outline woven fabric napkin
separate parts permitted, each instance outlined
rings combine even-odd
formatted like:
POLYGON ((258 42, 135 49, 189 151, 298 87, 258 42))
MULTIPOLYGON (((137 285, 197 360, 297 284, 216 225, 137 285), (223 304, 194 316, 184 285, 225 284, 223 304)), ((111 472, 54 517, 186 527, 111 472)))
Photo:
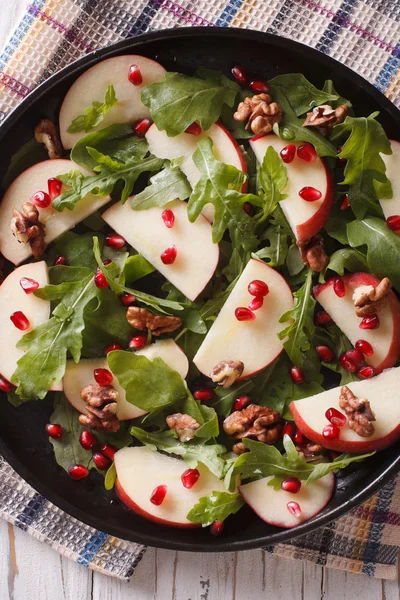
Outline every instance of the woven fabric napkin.
MULTIPOLYGON (((332 56, 364 76, 400 108, 400 2, 396 0, 183 0, 179 2, 168 0, 33 0, 27 7, 24 15, 0 57, 0 120, 5 118, 29 92, 55 72, 86 53, 131 36, 153 30, 192 25, 251 28, 274 33, 297 40, 332 56)), ((396 575, 395 563, 400 544, 400 477, 387 485, 376 495, 341 519, 311 534, 295 539, 291 544, 279 544, 266 550, 280 556, 311 561, 317 564, 392 580, 396 575)), ((50 545, 60 553, 84 565, 112 576, 129 579, 145 550, 143 546, 120 540, 82 524, 50 503, 22 480, 0 456, 0 516, 50 545)))

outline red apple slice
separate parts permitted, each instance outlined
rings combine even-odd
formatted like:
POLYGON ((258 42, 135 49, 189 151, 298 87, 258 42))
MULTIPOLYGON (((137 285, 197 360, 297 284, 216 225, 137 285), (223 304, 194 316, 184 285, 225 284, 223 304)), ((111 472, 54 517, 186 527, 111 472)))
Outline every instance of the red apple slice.
MULTIPOLYGON (((86 413, 86 404, 81 397, 81 390, 88 385, 95 383, 94 376, 94 369, 103 368, 108 369, 107 358, 100 358, 98 359, 82 359, 78 364, 71 360, 67 362, 66 370, 63 380, 65 394, 70 403, 81 413, 86 413)), ((157 357, 161 358, 164 362, 179 373, 184 380, 188 371, 188 361, 186 356, 177 344, 171 339, 164 340, 159 340, 137 352, 135 354, 143 355, 152 360, 157 357)), ((116 378, 114 377, 113 385, 118 392, 117 407, 117 415, 120 420, 131 420, 147 413, 126 400, 124 389, 120 386, 116 378)))
POLYGON ((222 360, 241 360, 244 364, 244 370, 241 379, 252 376, 273 362, 283 349, 283 343, 278 337, 278 333, 288 325, 279 322, 280 316, 293 307, 293 298, 291 290, 286 281, 278 272, 259 260, 251 259, 247 265, 208 333, 193 360, 200 371, 209 377, 213 368, 222 360), (254 311, 255 319, 242 321, 236 320, 235 311, 238 307, 246 307, 254 298, 248 291, 249 284, 255 280, 260 280, 269 286, 269 292, 264 298, 262 307, 254 311))
MULTIPOLYGON (((381 155, 386 165, 386 174, 392 185, 393 195, 391 199, 382 199, 379 201, 386 219, 392 216, 399 216, 400 220, 400 173, 399 169, 400 153, 400 142, 391 140, 392 155, 381 155)), ((400 236, 400 228, 396 233, 400 236)))
POLYGON ((187 214, 187 204, 179 200, 174 201, 163 207, 156 207, 141 211, 133 211, 131 207, 132 197, 123 205, 119 203, 115 204, 102 215, 104 220, 117 232, 121 235, 163 275, 188 298, 192 301, 200 294, 211 278, 216 268, 219 258, 219 246, 213 243, 211 226, 205 217, 201 216, 194 223, 190 223, 187 214), (162 252, 174 245, 177 253, 175 261, 171 264, 164 264, 161 258, 162 252), (162 212, 167 209, 173 210, 175 221, 173 228, 167 228, 162 218, 162 212))
POLYGON ((338 440, 327 439, 322 434, 324 427, 330 423, 324 415, 328 408, 335 408, 343 414, 343 410, 339 407, 339 399, 341 386, 304 399, 292 402, 289 407, 299 430, 309 439, 329 449, 340 452, 363 453, 384 449, 396 441, 400 436, 400 404, 399 400, 400 376, 400 367, 389 369, 371 379, 349 383, 348 388, 360 399, 368 399, 377 420, 373 422, 375 431, 371 437, 361 437, 346 424, 340 428, 340 435, 338 440))
MULTIPOLYGON (((31 256, 31 249, 29 243, 19 243, 12 233, 10 225, 14 208, 21 210, 23 203, 29 201, 34 194, 39 191, 48 192, 48 180, 75 169, 86 175, 92 173, 69 160, 61 159, 54 159, 41 162, 27 169, 14 180, 7 190, 0 205, 0 252, 16 266, 31 256)), ((53 241, 63 233, 69 230, 92 213, 109 201, 111 197, 99 197, 89 194, 78 202, 73 210, 65 210, 61 213, 54 210, 51 206, 47 208, 38 208, 40 221, 45 225, 45 240, 48 244, 53 241)))
POLYGON ((392 290, 389 295, 387 306, 378 312, 380 324, 377 329, 365 330, 360 328, 360 323, 362 319, 356 316, 353 300, 353 295, 356 289, 362 290, 363 286, 377 286, 380 280, 373 276, 365 273, 352 273, 342 277, 345 287, 346 293, 344 297, 339 297, 335 294, 333 286, 334 278, 325 283, 314 287, 314 296, 354 346, 359 339, 365 340, 370 343, 374 351, 373 356, 365 356, 365 361, 372 366, 379 372, 395 365, 400 355, 400 303, 392 290))
POLYGON ((200 473, 200 477, 191 489, 184 488, 180 476, 190 467, 182 460, 161 454, 144 447, 127 447, 118 451, 115 455, 115 465, 117 474, 116 491, 122 502, 130 509, 144 517, 159 524, 181 528, 192 528, 200 526, 185 519, 188 513, 198 501, 202 497, 210 495, 214 491, 226 492, 223 483, 204 466, 200 463, 197 467, 200 473), (161 485, 167 485, 167 492, 165 498, 159 506, 152 504, 150 498, 154 490, 161 485))
MULTIPOLYGON (((305 242, 318 233, 324 225, 327 219, 333 203, 333 181, 332 176, 324 160, 318 157, 315 162, 310 163, 300 158, 296 155, 291 163, 284 165, 287 169, 288 182, 283 192, 287 197, 279 203, 295 235, 298 242, 305 242), (304 200, 298 193, 305 187, 313 187, 321 193, 321 199, 312 202, 304 200)), ((288 142, 272 134, 250 138, 250 143, 259 163, 262 163, 267 150, 271 146, 279 155, 283 148, 293 143, 297 149, 303 142, 288 142)))
POLYGON ((109 85, 113 85, 118 102, 108 111, 103 120, 95 129, 103 128, 113 124, 122 123, 131 123, 150 116, 149 110, 141 101, 141 93, 142 87, 151 83, 163 80, 166 70, 158 63, 146 57, 135 55, 123 55, 104 60, 89 69, 78 78, 70 88, 65 97, 60 112, 59 121, 61 140, 65 149, 70 149, 81 138, 87 134, 83 131, 78 133, 71 133, 67 131, 73 119, 82 114, 86 108, 90 107, 94 101, 103 102, 106 91, 109 85), (138 65, 143 80, 140 85, 134 85, 128 78, 131 65, 138 65))
POLYGON ((303 482, 299 492, 295 494, 280 490, 275 491, 268 483, 273 477, 267 477, 239 486, 239 490, 245 501, 255 512, 262 520, 272 525, 285 528, 292 528, 311 518, 323 510, 333 495, 335 479, 332 472, 322 478, 308 485, 303 482), (296 502, 300 508, 301 513, 297 516, 290 511, 286 505, 291 502, 296 502))

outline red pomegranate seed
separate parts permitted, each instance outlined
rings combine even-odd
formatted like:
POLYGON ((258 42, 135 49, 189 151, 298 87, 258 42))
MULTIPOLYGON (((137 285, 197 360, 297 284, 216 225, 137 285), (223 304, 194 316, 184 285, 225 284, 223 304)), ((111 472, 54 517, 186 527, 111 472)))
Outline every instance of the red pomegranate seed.
POLYGON ((20 285, 26 294, 29 294, 35 291, 39 288, 39 283, 32 279, 23 277, 20 281, 20 285))
POLYGON ((246 214, 251 217, 253 216, 254 212, 254 210, 252 204, 248 202, 245 202, 243 205, 243 209, 246 214))
POLYGON ((296 155, 296 147, 294 144, 290 144, 286 146, 280 151, 280 156, 283 162, 287 164, 291 163, 294 159, 296 155))
POLYGON ((130 293, 125 292, 120 296, 120 300, 123 305, 128 307, 135 303, 136 299, 134 295, 130 293))
POLYGON ((30 326, 30 322, 27 317, 26 317, 22 311, 17 311, 13 313, 12 313, 10 317, 10 319, 16 328, 22 331, 23 331, 27 330, 30 326))
POLYGON ((164 223, 167 228, 171 228, 174 226, 175 222, 175 217, 174 212, 170 209, 165 209, 162 214, 162 218, 164 223))
POLYGON ((132 64, 129 68, 128 78, 131 83, 136 86, 141 85, 143 81, 143 80, 140 68, 136 64, 132 64))
POLYGON ((150 498, 150 502, 155 505, 157 506, 161 505, 165 498, 167 491, 167 486, 165 485, 158 485, 153 491, 150 498))
POLYGON ((122 350, 122 346, 117 343, 114 343, 107 347, 105 351, 106 355, 111 352, 114 351, 118 350, 122 350))
POLYGON ((364 363, 364 356, 359 350, 355 349, 351 349, 346 352, 347 357, 359 367, 361 367, 364 363))
POLYGON ((297 150, 297 156, 303 160, 310 163, 315 162, 317 159, 317 153, 313 145, 309 143, 304 143, 298 147, 297 150))
POLYGON ((324 311, 320 311, 314 315, 314 324, 320 326, 324 326, 332 322, 332 320, 330 316, 324 311))
POLYGON ((116 249, 120 249, 126 246, 126 241, 123 237, 119 235, 114 233, 115 234, 108 234, 105 240, 105 245, 116 249))
POLYGON ((345 352, 341 354, 339 358, 339 362, 343 369, 347 371, 352 373, 356 372, 358 368, 356 364, 348 356, 346 352, 345 352))
POLYGON ((326 363, 329 363, 335 360, 335 355, 331 348, 329 346, 323 345, 318 345, 317 347, 316 345, 316 350, 321 360, 326 363))
POLYGON ((106 278, 99 268, 98 268, 94 277, 94 282, 96 286, 97 287, 101 289, 107 288, 108 287, 108 283, 106 278))
POLYGON ((255 94, 266 93, 269 91, 269 86, 267 82, 262 80, 253 80, 255 81, 251 81, 249 86, 250 88, 255 94))
POLYGON ((185 130, 185 133, 194 135, 198 135, 202 133, 202 129, 200 125, 198 123, 194 122, 192 124, 188 126, 185 130))
POLYGON ((64 266, 68 265, 66 258, 64 256, 58 255, 55 259, 53 264, 55 265, 53 266, 60 266, 60 265, 64 266))
POLYGON ((261 296, 255 296, 248 305, 248 307, 251 311, 255 311, 259 309, 263 306, 264 298, 261 296))
MULTIPOLYGON (((347 159, 341 157, 337 157, 336 161, 336 165, 341 168, 343 168, 346 164, 347 163, 347 159)), ((337 154, 339 154, 342 152, 342 148, 341 146, 337 148, 337 154)))
POLYGON ((290 422, 287 422, 284 426, 282 432, 282 438, 284 435, 288 435, 293 441, 297 430, 297 428, 294 423, 290 422))
POLYGON ((386 222, 389 228, 390 229, 395 232, 400 231, 400 215, 392 215, 386 219, 386 222))
POLYGON ((256 315, 249 308, 243 307, 239 307, 235 309, 235 316, 238 321, 249 321, 254 320, 256 319, 256 315))
POLYGON ((339 277, 334 279, 333 286, 334 293, 339 297, 341 298, 345 296, 346 294, 346 290, 344 282, 342 278, 339 277))
POLYGON ((323 437, 330 440, 335 440, 339 439, 340 433, 340 428, 335 425, 331 423, 330 423, 323 428, 322 433, 323 437))
POLYGON ((115 453, 117 452, 117 448, 111 444, 109 443, 105 443, 101 446, 100 450, 102 454, 112 462, 113 460, 114 462, 115 453))
POLYGON ((53 200, 58 196, 60 195, 62 187, 62 182, 58 179, 53 177, 48 179, 48 190, 51 200, 53 200))
POLYGON ((291 378, 294 384, 301 384, 305 382, 305 377, 303 371, 300 367, 296 366, 293 366, 290 371, 291 378))
POLYGON ((129 348, 133 349, 134 350, 139 350, 146 346, 148 340, 147 335, 139 335, 132 338, 129 343, 129 348))
POLYGON ((202 388, 195 390, 193 394, 194 398, 199 401, 202 402, 212 401, 215 397, 214 390, 210 388, 202 388))
POLYGON ((307 186, 302 188, 299 192, 299 196, 304 200, 308 202, 314 202, 322 198, 322 193, 318 190, 316 188, 309 186, 307 186))
POLYGON ((83 465, 79 464, 76 464, 71 466, 68 470, 68 472, 71 478, 75 480, 80 480, 87 477, 89 474, 89 470, 83 465))
POLYGON ((94 452, 96 453, 93 453, 93 460, 95 464, 98 469, 103 471, 108 469, 110 466, 112 461, 111 461, 106 457, 102 454, 98 452, 94 452))
POLYGON ((34 203, 37 207, 43 208, 47 208, 49 207, 51 203, 51 199, 49 195, 46 192, 40 191, 34 194, 30 199, 30 201, 34 203))
POLYGON ((89 450, 93 448, 97 443, 97 440, 95 436, 90 431, 86 430, 85 430, 80 433, 79 441, 81 445, 84 449, 89 450))
POLYGON ((113 376, 111 372, 107 369, 103 368, 97 368, 99 369, 94 369, 94 378, 97 383, 101 386, 105 387, 106 386, 111 385, 111 384, 113 380, 113 376))
POLYGON ((301 508, 298 502, 290 501, 286 504, 288 511, 296 517, 299 518, 301 515, 301 508))
POLYGON ((231 71, 234 78, 238 84, 244 87, 247 87, 249 82, 247 74, 245 70, 242 66, 238 65, 235 65, 232 69, 231 71))
POLYGON ((295 433, 293 441, 298 445, 301 445, 305 443, 305 437, 298 429, 295 433))
POLYGON ((364 366, 359 369, 359 370, 357 374, 360 379, 368 379, 375 376, 377 374, 376 373, 375 369, 371 366, 364 366))
POLYGON ((261 280, 253 280, 248 286, 248 292, 252 295, 258 297, 265 297, 269 292, 269 288, 267 284, 261 280))
POLYGON ((60 424, 47 424, 45 428, 48 435, 50 437, 54 439, 61 439, 63 436, 63 430, 60 424))
POLYGON ((242 395, 236 399, 233 405, 233 411, 238 411, 242 410, 246 407, 251 403, 251 401, 250 397, 246 395, 242 395))
POLYGON ((361 340, 356 341, 355 346, 355 348, 359 351, 365 356, 371 356, 375 353, 371 344, 365 340, 359 339, 361 340))
POLYGON ((332 407, 325 412, 325 416, 330 423, 340 428, 344 426, 347 420, 346 416, 336 409, 337 408, 332 407))
POLYGON ((342 200, 340 204, 340 210, 342 211, 347 210, 350 206, 349 200, 347 195, 348 194, 344 195, 342 200))
POLYGON ((0 391, 6 392, 6 393, 10 392, 14 390, 16 386, 15 386, 4 377, 1 374, 0 376, 0 391))
POLYGON ((169 247, 161 254, 160 258, 163 263, 164 264, 169 265, 174 263, 176 259, 177 255, 177 251, 176 247, 173 245, 169 247))
POLYGON ((223 532, 224 527, 224 523, 220 521, 216 520, 211 524, 210 528, 210 532, 213 536, 217 537, 221 535, 223 532))
POLYGON ((359 325, 360 328, 364 330, 373 330, 379 328, 380 323, 379 318, 377 314, 372 314, 363 318, 359 325))
POLYGON ((196 469, 187 469, 181 476, 181 480, 184 487, 188 489, 191 489, 195 484, 198 480, 200 476, 200 472, 196 469))
POLYGON ((133 130, 135 135, 139 137, 144 137, 148 130, 152 124, 152 121, 149 119, 143 119, 137 123, 134 127, 133 130))
POLYGON ((299 492, 301 487, 301 482, 298 478, 294 477, 284 479, 281 484, 281 489, 284 491, 295 494, 299 492))

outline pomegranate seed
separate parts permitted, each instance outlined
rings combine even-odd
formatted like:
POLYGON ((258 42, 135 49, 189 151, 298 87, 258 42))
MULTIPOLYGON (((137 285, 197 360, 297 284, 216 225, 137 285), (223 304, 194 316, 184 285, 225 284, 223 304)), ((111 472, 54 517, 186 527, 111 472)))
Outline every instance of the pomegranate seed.
POLYGON ((294 383, 300 385, 298 384, 303 384, 305 381, 305 377, 303 371, 300 367, 296 366, 293 366, 290 371, 291 378, 293 382, 294 383))
POLYGON ((268 285, 264 282, 260 280, 253 280, 248 286, 248 292, 252 295, 258 297, 264 297, 269 293, 269 289, 268 285))
POLYGON ((322 193, 320 191, 315 188, 310 186, 306 186, 299 191, 299 196, 304 200, 308 202, 314 202, 318 200, 322 197, 322 193))
POLYGON ((96 445, 97 441, 96 437, 90 431, 86 430, 85 430, 80 433, 79 441, 81 445, 84 449, 89 450, 93 448, 96 445))
POLYGON ((162 218, 164 223, 167 228, 171 228, 174 226, 175 222, 175 217, 174 212, 170 209, 165 209, 162 214, 162 218))
POLYGON ((346 352, 345 352, 341 354, 339 358, 339 362, 343 369, 347 371, 352 373, 356 372, 358 368, 356 364, 348 357, 346 352))
POLYGON ((136 299, 134 295, 130 293, 125 292, 120 296, 120 300, 123 305, 128 307, 135 303, 136 299))
POLYGON ((107 347, 105 351, 106 355, 111 352, 114 351, 118 350, 122 350, 122 346, 116 343, 114 343, 107 347))
POLYGON ((12 313, 10 317, 10 319, 16 328, 22 331, 23 331, 27 330, 30 326, 30 322, 29 321, 22 311, 17 311, 13 313, 12 313))
POLYGON ((296 155, 296 147, 294 144, 290 144, 286 146, 280 151, 280 155, 283 162, 287 164, 291 163, 294 159, 296 155))
POLYGON ((29 294, 33 292, 39 288, 39 283, 32 279, 23 277, 20 281, 20 285, 26 294, 29 294))
POLYGON ((305 437, 298 429, 295 433, 293 441, 298 445, 301 445, 305 443, 305 437))
POLYGON ((261 296, 255 296, 248 305, 248 308, 253 311, 255 311, 259 309, 263 306, 264 298, 261 296))
POLYGON ((106 278, 99 268, 98 268, 94 277, 94 282, 96 286, 97 287, 101 289, 107 288, 108 287, 108 283, 106 278))
POLYGON ((325 416, 330 423, 340 428, 344 426, 347 420, 346 416, 335 408, 331 407, 325 412, 325 416))
POLYGON ((375 369, 371 366, 364 366, 359 369, 359 370, 357 374, 360 379, 368 379, 376 375, 376 373, 375 369))
POLYGON ((202 129, 200 125, 198 123, 194 122, 192 124, 188 126, 185 130, 185 133, 194 135, 198 135, 202 133, 202 129))
POLYGON ((245 202, 243 205, 243 209, 246 214, 251 217, 253 216, 254 212, 254 210, 252 204, 248 202, 245 202))
POLYGON ((379 328, 380 323, 379 318, 377 314, 372 314, 363 318, 359 325, 360 328, 364 330, 373 330, 379 328))
POLYGON ((152 120, 145 118, 140 121, 134 126, 133 130, 135 135, 139 137, 144 137, 148 130, 152 124, 152 120))
POLYGON ((87 477, 89 474, 89 470, 83 465, 79 464, 76 464, 71 466, 68 470, 68 472, 71 478, 75 480, 80 480, 87 477))
POLYGON ((163 263, 164 264, 169 265, 174 263, 176 259, 177 255, 177 251, 175 246, 173 245, 169 247, 161 254, 160 258, 163 263))
POLYGON ((63 430, 60 424, 47 424, 45 428, 48 435, 50 437, 54 439, 61 439, 63 436, 63 430))
POLYGON ((239 307, 235 309, 235 316, 238 321, 247 321, 254 320, 256 319, 256 315, 249 308, 243 307, 239 307))
POLYGON ((119 235, 114 233, 115 234, 108 234, 105 240, 105 245, 116 249, 120 249, 126 246, 126 241, 123 237, 119 235))
POLYGON ((211 401, 215 398, 214 390, 210 388, 201 388, 194 391, 193 395, 195 399, 201 401, 199 402, 204 402, 211 401))
POLYGON ((371 356, 375 353, 374 352, 373 348, 370 343, 365 340, 359 339, 361 340, 356 341, 355 346, 355 348, 361 352, 365 356, 371 356))
POLYGON ((301 487, 301 482, 298 478, 294 477, 284 479, 281 484, 281 489, 284 491, 295 494, 299 492, 301 487))
POLYGON ((40 191, 34 194, 30 199, 30 201, 34 203, 37 207, 43 208, 47 208, 49 207, 51 203, 51 199, 49 195, 46 192, 40 191))
POLYGON ((250 88, 255 94, 266 93, 269 91, 269 86, 267 82, 262 80, 255 80, 251 82, 249 86, 250 88))
POLYGON ((389 217, 388 217, 386 221, 387 224, 389 228, 390 229, 395 232, 400 231, 400 215, 393 215, 389 217))
POLYGON ((107 457, 103 456, 103 454, 96 452, 97 453, 93 453, 93 460, 95 464, 98 469, 103 471, 108 469, 111 464, 112 460, 111 462, 107 457))
POLYGON ((128 78, 131 83, 136 86, 141 85, 143 81, 143 80, 140 68, 136 64, 132 64, 129 68, 128 78))
MULTIPOLYGON (((337 157, 336 161, 336 165, 341 168, 343 168, 346 164, 347 163, 347 159, 341 157, 337 157)), ((341 146, 337 148, 337 154, 339 154, 342 152, 342 148, 341 146)))
POLYGON ((329 363, 335 360, 335 356, 332 350, 329 346, 322 345, 318 345, 317 347, 316 345, 316 350, 321 360, 326 363, 329 363))
POLYGON ((103 265, 106 266, 112 263, 113 261, 111 259, 107 259, 103 261, 103 265))
POLYGON ((94 369, 94 378, 97 383, 101 386, 105 387, 106 386, 111 385, 111 384, 113 380, 113 376, 111 372, 107 369, 103 368, 97 368, 99 369, 94 369))
POLYGON ((298 502, 291 501, 286 504, 286 506, 287 508, 290 513, 299 518, 301 515, 301 508, 298 502))
POLYGON ((147 335, 139 335, 132 338, 129 343, 129 348, 133 349, 134 350, 139 350, 146 346, 148 340, 147 335))
POLYGON ((187 469, 181 476, 181 480, 184 487, 188 489, 191 489, 195 484, 198 480, 200 476, 200 472, 196 469, 187 469))
POLYGON ((105 443, 101 446, 100 450, 102 454, 112 462, 113 460, 114 462, 115 453, 117 452, 117 448, 111 444, 107 443, 105 443))
POLYGON ((64 266, 68 265, 66 258, 64 256, 58 255, 55 259, 53 264, 55 265, 53 266, 60 266, 60 265, 64 266))
POLYGON ((53 177, 48 179, 48 190, 51 200, 53 200, 58 196, 60 195, 62 187, 62 182, 58 179, 53 177))
POLYGON ((347 210, 350 206, 349 200, 347 195, 344 195, 342 200, 340 204, 340 210, 342 211, 347 210))
POLYGON ((351 349, 346 352, 347 357, 351 360, 359 367, 361 367, 364 363, 364 356, 359 350, 353 349, 351 349))
POLYGON ((315 162, 317 159, 317 153, 313 145, 309 143, 304 143, 298 147, 297 150, 297 156, 303 160, 310 163, 315 162))
POLYGON ((155 505, 157 506, 161 505, 165 498, 167 491, 167 486, 165 485, 158 485, 153 491, 150 498, 150 502, 155 505))
POLYGON ((0 391, 6 392, 6 393, 10 392, 14 390, 16 386, 15 386, 4 377, 1 374, 0 376, 0 391))
POLYGON ((345 296, 346 294, 346 290, 344 282, 342 278, 339 277, 334 279, 333 286, 334 293, 339 297, 341 298, 345 296))
POLYGON ((247 87, 249 82, 247 74, 245 70, 242 66, 238 65, 236 65, 232 68, 231 72, 234 78, 238 84, 244 87, 247 87))
POLYGON ((322 434, 325 439, 335 440, 339 439, 340 433, 340 428, 335 425, 331 423, 323 427, 322 434))
POLYGON ((238 411, 242 410, 246 407, 251 403, 251 400, 249 396, 243 395, 238 398, 235 401, 233 405, 233 411, 238 411))
POLYGON ((218 537, 219 536, 223 533, 224 523, 220 521, 216 520, 211 524, 210 529, 210 533, 214 536, 218 537))
POLYGON ((324 311, 320 311, 314 315, 314 324, 320 326, 324 326, 332 322, 332 320, 330 316, 324 311))
POLYGON ((284 435, 288 435, 292 440, 293 442, 296 433, 297 431, 297 429, 294 423, 290 422, 287 422, 284 426, 282 432, 282 438, 284 435))

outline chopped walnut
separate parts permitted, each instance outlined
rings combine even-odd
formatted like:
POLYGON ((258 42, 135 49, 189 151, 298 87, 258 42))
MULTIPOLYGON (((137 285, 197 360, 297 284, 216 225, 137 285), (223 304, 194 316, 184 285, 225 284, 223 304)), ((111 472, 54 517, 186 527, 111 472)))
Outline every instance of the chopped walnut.
POLYGON ((325 270, 329 262, 329 258, 326 253, 324 247, 324 242, 322 236, 317 235, 304 242, 298 244, 303 262, 310 267, 312 271, 321 272, 325 270))
POLYGON ((342 104, 334 110, 330 105, 323 105, 315 107, 311 112, 307 113, 307 117, 303 124, 304 127, 312 126, 318 128, 323 135, 325 135, 330 132, 335 125, 343 122, 348 114, 348 107, 346 104, 342 104))
POLYGON ((365 399, 360 399, 354 395, 350 389, 346 386, 343 386, 340 393, 339 402, 340 407, 347 415, 349 427, 362 437, 371 437, 374 433, 375 429, 372 421, 376 420, 375 416, 370 406, 370 402, 365 399))
MULTIPOLYGON (((281 431, 280 414, 276 411, 270 408, 261 406, 254 404, 250 404, 247 408, 234 412, 226 418, 223 424, 224 431, 235 439, 240 440, 248 438, 255 439, 269 445, 275 444, 279 437, 281 431)), ((242 453, 244 445, 236 445, 235 453, 242 453)))
POLYGON ((180 441, 185 442, 189 441, 194 438, 196 430, 199 429, 200 425, 196 420, 189 415, 180 413, 176 413, 167 417, 166 420, 168 427, 176 432, 180 441))
POLYGON ((240 455, 250 450, 241 442, 237 442, 232 448, 233 452, 238 455, 240 455))
POLYGON ((18 242, 23 243, 29 243, 31 247, 32 253, 35 258, 39 258, 43 253, 48 245, 44 242, 45 232, 45 225, 39 221, 39 213, 35 205, 30 202, 25 202, 22 206, 22 210, 21 212, 14 208, 13 211, 13 217, 10 224, 11 229, 18 242))
POLYGON ((50 159, 57 159, 62 157, 63 153, 63 148, 56 128, 53 122, 48 119, 42 119, 34 129, 34 135, 37 142, 44 144, 47 150, 50 159))
POLYGON ((307 441, 304 445, 296 445, 296 450, 300 453, 301 457, 309 461, 310 461, 321 456, 323 452, 323 449, 321 445, 311 442, 307 441))
POLYGON ((81 397, 86 403, 87 414, 80 414, 79 419, 80 423, 92 429, 103 430, 110 432, 115 432, 120 428, 120 424, 116 415, 117 405, 117 399, 118 393, 112 385, 104 386, 104 387, 97 384, 90 384, 81 390, 81 397))
POLYGON ((244 365, 242 361, 226 360, 217 364, 213 369, 211 373, 211 378, 213 382, 217 383, 224 388, 229 388, 242 374, 244 369, 244 365))
POLYGON ((256 134, 265 134, 271 132, 274 124, 280 122, 282 118, 282 108, 278 103, 273 102, 270 94, 262 93, 247 98, 237 106, 237 110, 234 114, 234 119, 241 122, 248 121, 245 128, 256 134))
POLYGON ((361 318, 368 315, 376 313, 381 310, 386 306, 392 285, 391 281, 385 276, 376 287, 370 286, 360 286, 354 290, 353 299, 356 315, 361 318))
POLYGON ((143 331, 149 329, 152 331, 153 335, 158 336, 162 334, 162 333, 171 332, 181 327, 182 321, 179 317, 166 315, 155 315, 146 309, 133 306, 128 308, 126 316, 128 322, 132 327, 143 331))

